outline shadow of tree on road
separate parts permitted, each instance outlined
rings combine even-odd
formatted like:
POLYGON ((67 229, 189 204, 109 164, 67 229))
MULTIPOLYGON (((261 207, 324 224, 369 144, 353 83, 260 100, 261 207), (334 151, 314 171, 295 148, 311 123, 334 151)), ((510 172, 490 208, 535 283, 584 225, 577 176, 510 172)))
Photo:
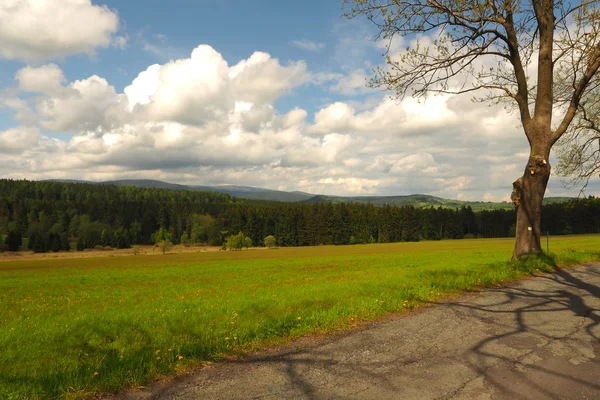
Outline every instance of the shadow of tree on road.
MULTIPOLYGON (((500 361, 511 365, 524 367, 560 379, 600 392, 600 385, 597 380, 588 380, 530 363, 523 363, 524 359, 534 351, 534 349, 515 359, 494 352, 491 345, 505 339, 528 336, 543 337, 547 342, 540 347, 545 347, 555 341, 569 340, 572 335, 584 330, 592 342, 600 343, 600 337, 592 331, 600 325, 600 309, 589 306, 585 299, 593 298, 600 299, 600 287, 585 281, 585 277, 600 278, 600 272, 590 269, 577 271, 580 278, 566 270, 555 267, 556 271, 551 275, 538 276, 537 279, 550 281, 550 290, 540 290, 511 285, 499 288, 488 289, 484 291, 503 295, 501 301, 482 306, 466 302, 451 302, 439 303, 422 301, 423 303, 436 304, 455 308, 469 310, 470 317, 481 318, 485 315, 504 314, 512 315, 511 324, 504 324, 503 329, 509 328, 506 332, 491 335, 483 339, 470 349, 469 353, 475 357, 475 361, 470 362, 470 366, 480 375, 485 376, 487 381, 506 394, 510 394, 512 398, 527 398, 512 390, 515 381, 504 382, 488 373, 490 361, 500 361), (560 312, 573 314, 583 318, 583 326, 578 326, 566 334, 555 334, 527 322, 527 315, 534 313, 550 313, 560 312)), ((547 398, 558 399, 561 398, 545 387, 530 380, 522 380, 522 384, 527 385, 539 393, 543 393, 547 398)), ((599 365, 600 360, 596 358, 588 361, 599 365)))
MULTIPOLYGON (((417 355, 403 355, 391 360, 376 361, 359 355, 341 360, 331 349, 353 332, 347 332, 327 337, 324 342, 303 351, 290 347, 275 353, 249 355, 244 359, 230 360, 205 377, 202 384, 210 385, 211 379, 231 373, 230 380, 235 382, 239 364, 255 367, 267 366, 280 372, 284 376, 265 389, 269 398, 292 399, 323 399, 352 398, 375 385, 387 392, 400 394, 410 389, 399 384, 398 375, 409 372, 421 379, 421 364, 432 365, 445 359, 466 366, 475 377, 458 388, 447 388, 448 393, 440 398, 452 398, 474 379, 483 377, 486 383, 510 398, 523 399, 528 398, 514 389, 515 381, 496 376, 498 365, 512 370, 522 367, 556 380, 565 380, 576 386, 600 392, 600 382, 596 379, 590 379, 526 361, 527 357, 537 350, 542 350, 556 342, 565 343, 572 341, 572 335, 586 335, 590 342, 599 344, 600 307, 589 305, 600 298, 600 287, 589 282, 600 279, 600 268, 579 269, 576 273, 557 268, 553 274, 537 276, 535 280, 548 282, 542 285, 513 284, 484 290, 492 296, 470 298, 447 302, 431 302, 420 300, 424 304, 432 304, 464 321, 481 326, 491 333, 482 335, 479 341, 465 351, 440 354, 434 349, 421 348, 417 355), (568 328, 555 327, 542 323, 557 313, 564 313, 565 317, 581 316, 581 322, 568 328), (505 355, 497 348, 514 344, 520 353, 505 355), (347 387, 340 387, 324 392, 325 386, 332 386, 332 382, 347 382, 347 387)), ((542 383, 523 379, 520 383, 545 398, 558 399, 557 395, 542 383)), ((170 393, 180 382, 175 381, 153 394, 154 399, 170 393)), ((587 361, 599 365, 600 357, 587 361)), ((519 379, 514 373, 510 378, 519 379)))

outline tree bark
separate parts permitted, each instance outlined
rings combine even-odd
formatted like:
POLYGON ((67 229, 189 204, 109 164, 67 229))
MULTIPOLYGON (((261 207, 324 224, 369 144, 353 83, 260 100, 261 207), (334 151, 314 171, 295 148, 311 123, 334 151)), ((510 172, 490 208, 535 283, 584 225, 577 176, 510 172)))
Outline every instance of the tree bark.
POLYGON ((542 204, 547 185, 550 175, 551 168, 548 160, 550 151, 550 145, 543 149, 532 149, 524 175, 513 183, 513 190, 511 198, 517 211, 516 238, 515 246, 513 254, 513 259, 529 254, 541 252, 541 216, 542 204))

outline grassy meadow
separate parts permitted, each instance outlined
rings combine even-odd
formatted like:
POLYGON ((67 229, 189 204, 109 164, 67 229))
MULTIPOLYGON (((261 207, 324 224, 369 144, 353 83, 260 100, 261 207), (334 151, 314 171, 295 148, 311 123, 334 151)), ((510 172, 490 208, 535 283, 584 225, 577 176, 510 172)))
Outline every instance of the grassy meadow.
MULTIPOLYGON (((495 285, 525 276, 536 270, 550 271, 547 258, 537 258, 524 262, 508 263, 514 239, 481 239, 452 241, 298 248, 144 256, 18 261, 0 263, 0 399, 38 398, 73 398, 140 385, 160 375, 170 374, 202 361, 217 360, 225 355, 251 350, 306 334, 342 329, 383 314, 413 308, 421 303, 476 288, 495 285)), ((600 235, 552 237, 551 250, 557 263, 564 266, 600 258, 600 235)))

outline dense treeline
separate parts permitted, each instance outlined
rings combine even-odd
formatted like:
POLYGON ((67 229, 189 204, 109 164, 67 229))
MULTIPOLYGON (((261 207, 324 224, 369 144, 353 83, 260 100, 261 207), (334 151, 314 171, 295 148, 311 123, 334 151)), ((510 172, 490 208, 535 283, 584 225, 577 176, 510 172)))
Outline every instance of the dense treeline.
MULTIPOLYGON (((514 235, 515 213, 511 210, 488 210, 475 213, 469 206, 455 209, 377 206, 354 203, 316 203, 312 204, 267 202, 237 199, 221 193, 194 191, 180 191, 85 184, 0 180, 0 234, 4 239, 4 249, 15 250, 27 238, 27 247, 37 252, 67 250, 74 241, 78 250, 100 246, 104 247, 125 248, 135 244, 146 244, 168 239, 174 243, 206 243, 220 246, 232 235, 242 231, 255 245, 262 244, 265 237, 273 235, 278 246, 299 246, 329 244, 342 245, 360 243, 453 239, 468 237, 506 237, 514 235)), ((600 199, 590 198, 569 202, 546 205, 543 210, 542 228, 552 234, 591 233, 600 232, 600 199)))
MULTIPOLYGON (((226 207, 235 204, 236 200, 229 195, 211 192, 187 191, 174 191, 158 189, 143 189, 105 185, 0 180, 0 234, 16 234, 28 239, 28 247, 35 251, 66 250, 69 242, 76 241, 78 249, 106 246, 125 248, 133 244, 150 243, 151 235, 162 226, 176 232, 176 240, 197 219, 215 220, 226 207)), ((208 228, 216 229, 215 223, 199 234, 204 241, 208 241, 208 228)))

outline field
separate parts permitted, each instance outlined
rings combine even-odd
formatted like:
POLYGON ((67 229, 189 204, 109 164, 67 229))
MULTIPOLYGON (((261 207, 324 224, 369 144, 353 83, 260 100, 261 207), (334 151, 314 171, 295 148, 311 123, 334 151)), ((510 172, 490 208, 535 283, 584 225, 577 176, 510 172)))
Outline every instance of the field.
POLYGON ((14 261, 0 262, 0 398, 72 398, 139 385, 158 376, 171 374, 198 363, 284 341, 309 333, 316 333, 351 327, 359 321, 371 319, 386 313, 412 309, 423 302, 520 278, 538 270, 550 270, 553 260, 563 266, 600 258, 600 235, 552 238, 551 247, 553 258, 540 257, 525 262, 507 263, 513 244, 513 239, 487 239, 332 247, 292 248, 257 251, 187 253, 167 255, 14 261))

